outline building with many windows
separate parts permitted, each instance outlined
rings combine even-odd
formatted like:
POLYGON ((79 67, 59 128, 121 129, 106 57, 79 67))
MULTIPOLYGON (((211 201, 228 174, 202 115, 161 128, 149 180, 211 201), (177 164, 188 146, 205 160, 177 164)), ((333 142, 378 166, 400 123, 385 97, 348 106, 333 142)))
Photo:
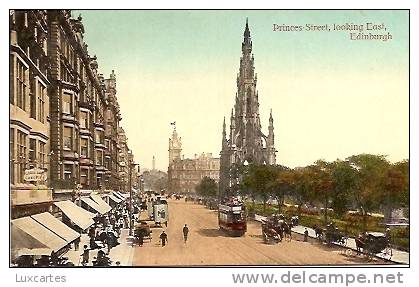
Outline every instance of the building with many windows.
POLYGON ((119 125, 121 116, 116 93, 116 75, 113 70, 107 80, 98 70, 98 62, 96 56, 90 56, 83 37, 84 29, 81 16, 72 19, 71 10, 12 10, 10 15, 10 173, 13 217, 17 217, 22 214, 19 210, 30 212, 28 206, 41 210, 48 210, 54 201, 73 199, 92 192, 104 193, 108 190, 121 190, 120 164, 119 125))
POLYGON ((12 213, 13 217, 22 216, 48 210, 52 202, 52 192, 48 185, 46 171, 50 164, 49 158, 50 130, 49 105, 49 95, 50 81, 47 76, 49 64, 47 46, 47 38, 48 32, 47 15, 46 11, 32 11, 28 12, 15 12, 10 15, 10 126, 10 176, 12 213))
POLYGON ((214 158, 211 153, 203 153, 199 155, 195 154, 193 159, 181 157, 182 147, 181 139, 178 135, 175 127, 172 136, 169 140, 169 156, 168 179, 168 186, 169 192, 185 194, 195 192, 195 188, 205 176, 212 178, 217 182, 219 181, 220 158, 214 158))

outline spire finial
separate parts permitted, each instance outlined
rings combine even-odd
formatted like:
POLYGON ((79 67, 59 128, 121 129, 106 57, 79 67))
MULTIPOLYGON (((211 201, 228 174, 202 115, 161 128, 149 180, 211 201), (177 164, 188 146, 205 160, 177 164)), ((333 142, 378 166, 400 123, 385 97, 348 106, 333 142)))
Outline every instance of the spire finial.
POLYGON ((250 31, 248 23, 248 18, 246 18, 246 25, 244 35, 245 38, 249 38, 250 36, 250 31))

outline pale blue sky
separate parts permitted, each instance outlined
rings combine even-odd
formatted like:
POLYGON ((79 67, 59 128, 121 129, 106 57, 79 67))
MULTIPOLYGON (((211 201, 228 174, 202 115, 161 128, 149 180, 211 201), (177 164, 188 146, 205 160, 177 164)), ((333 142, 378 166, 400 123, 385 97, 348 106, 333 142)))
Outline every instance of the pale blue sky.
POLYGON ((170 121, 177 121, 178 130, 183 139, 185 156, 190 157, 195 153, 210 152, 217 156, 220 149, 222 120, 224 115, 228 117, 233 106, 245 19, 249 18, 258 83, 262 128, 266 133, 269 108, 273 108, 278 163, 293 167, 308 164, 319 158, 332 160, 363 152, 387 154, 392 161, 408 158, 408 11, 402 11, 94 11, 74 11, 74 17, 81 13, 86 32, 85 37, 90 53, 98 55, 99 69, 106 77, 113 68, 117 75, 117 89, 123 119, 121 124, 128 133, 129 143, 138 161, 145 167, 150 167, 152 156, 156 155, 157 168, 167 169, 167 157, 168 139, 171 134, 170 121), (362 24, 367 22, 383 23, 393 36, 392 41, 350 41, 348 32, 272 32, 273 23, 291 25, 347 23, 362 24))

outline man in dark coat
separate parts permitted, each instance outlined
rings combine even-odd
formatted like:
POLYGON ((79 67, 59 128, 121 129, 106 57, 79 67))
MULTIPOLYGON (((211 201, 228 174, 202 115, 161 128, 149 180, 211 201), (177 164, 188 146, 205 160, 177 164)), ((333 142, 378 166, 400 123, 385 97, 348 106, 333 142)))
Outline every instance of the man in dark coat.
POLYGON ((189 230, 187 226, 187 224, 185 224, 185 227, 184 225, 183 230, 184 242, 186 245, 189 230))
POLYGON ((168 244, 168 237, 166 233, 164 232, 166 231, 163 231, 160 236, 161 242, 162 242, 162 246, 163 248, 166 244, 166 240, 168 244))

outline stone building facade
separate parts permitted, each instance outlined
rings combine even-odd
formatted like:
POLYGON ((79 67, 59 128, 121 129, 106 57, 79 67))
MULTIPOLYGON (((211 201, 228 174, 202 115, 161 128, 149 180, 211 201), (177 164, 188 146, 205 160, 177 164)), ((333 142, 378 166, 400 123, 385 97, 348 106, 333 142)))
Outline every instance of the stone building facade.
POLYGON ((217 182, 219 181, 220 158, 214 158, 211 153, 203 153, 199 155, 195 154, 194 158, 192 159, 181 157, 182 147, 181 139, 177 133, 176 128, 174 128, 172 136, 169 140, 169 156, 168 179, 168 188, 169 192, 186 194, 195 192, 195 188, 205 176, 212 178, 217 182))
POLYGON ((254 57, 252 53, 252 43, 247 20, 244 35, 244 39, 242 45, 242 56, 240 59, 240 69, 237 78, 237 89, 234 107, 231 112, 229 137, 227 137, 225 118, 223 123, 222 142, 220 169, 220 196, 227 195, 232 186, 237 184, 239 180, 235 174, 234 169, 240 165, 253 164, 259 165, 264 164, 272 165, 276 164, 276 152, 274 141, 274 128, 273 124, 272 111, 270 115, 267 136, 262 132, 259 113, 259 98, 256 86, 257 82, 257 75, 254 68, 254 57))
POLYGON ((49 206, 55 201, 69 199, 94 191, 120 190, 119 158, 120 150, 118 134, 121 117, 117 96, 115 71, 107 79, 98 71, 98 62, 96 56, 90 56, 83 37, 84 29, 81 17, 73 18, 70 10, 10 10, 10 158, 12 209, 25 203, 49 206), (34 182, 25 180, 23 175, 28 172, 39 173, 38 167, 43 169, 47 180, 34 182))
POLYGON ((52 203, 53 199, 51 190, 45 176, 50 163, 48 156, 50 149, 50 132, 49 97, 50 81, 48 77, 48 61, 47 40, 48 32, 47 13, 43 11, 33 11, 29 12, 14 12, 10 14, 10 85, 9 100, 10 114, 10 168, 11 197, 12 213, 14 217, 27 215, 48 210, 52 203), (28 171, 34 171, 42 180, 26 180, 28 171))

